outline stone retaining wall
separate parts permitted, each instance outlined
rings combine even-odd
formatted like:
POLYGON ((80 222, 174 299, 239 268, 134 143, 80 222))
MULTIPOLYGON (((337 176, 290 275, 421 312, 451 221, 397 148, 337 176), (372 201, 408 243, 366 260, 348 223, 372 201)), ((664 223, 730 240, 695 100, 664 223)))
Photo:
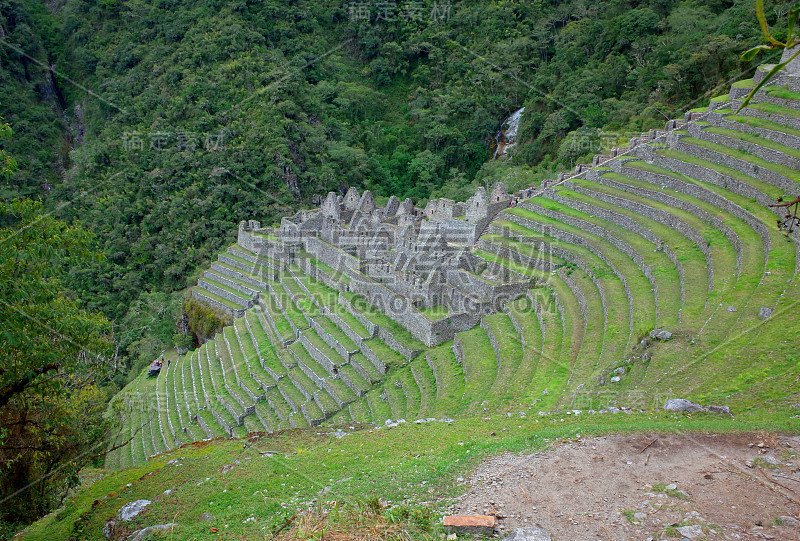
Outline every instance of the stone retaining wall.
POLYGON ((501 358, 499 345, 496 337, 485 317, 482 317, 480 321, 480 325, 485 331, 487 335, 495 355, 496 365, 498 374, 502 373, 501 372, 501 358))
POLYGON ((311 323, 311 327, 320 337, 324 342, 342 356, 347 361, 349 361, 352 355, 358 352, 360 350, 349 351, 337 340, 332 336, 313 318, 311 318, 310 323, 311 323))
POLYGON ((782 165, 795 170, 800 170, 800 158, 796 158, 783 152, 758 144, 716 133, 710 132, 703 126, 695 124, 690 124, 689 129, 690 136, 725 146, 729 148, 741 150, 759 157, 770 162, 782 165))
POLYGON ((322 307, 322 314, 329 319, 339 328, 360 348, 361 348, 364 339, 358 334, 342 319, 333 311, 328 307, 322 307))
POLYGON ((201 302, 219 311, 233 315, 234 318, 242 317, 244 315, 245 309, 235 309, 205 295, 193 288, 192 289, 192 297, 201 302))
MULTIPOLYGON (((378 356, 368 345, 368 344, 362 341, 361 353, 373 364, 380 374, 386 374, 386 365, 378 356)), ((370 380, 369 376, 365 376, 365 379, 370 380)))
MULTIPOLYGON (((304 334, 300 334, 299 340, 311 357, 316 361, 331 375, 335 374, 335 369, 334 365, 329 358, 316 348, 304 334)), ((297 356, 298 366, 301 362, 301 359, 297 356)))
MULTIPOLYGON (((649 229, 639 224, 628 216, 577 200, 562 196, 551 189, 543 190, 542 195, 557 202, 590 215, 603 219, 632 231, 653 244, 667 256, 676 268, 679 277, 681 305, 685 300, 684 272, 681 262, 666 242, 649 229)), ((569 189, 621 207, 630 209, 667 226, 695 241, 695 243, 701 242, 709 250, 705 239, 697 232, 672 214, 621 198, 602 193, 584 189, 570 181, 564 181, 564 186, 569 189)), ((710 251, 705 261, 710 264, 710 251)))
POLYGON ((231 302, 242 306, 246 309, 254 303, 254 299, 245 299, 227 290, 209 282, 204 278, 201 277, 198 281, 198 286, 231 302))
POLYGON ((793 135, 788 133, 755 126, 747 123, 727 120, 724 118, 728 114, 716 113, 709 113, 706 119, 712 125, 716 127, 737 131, 754 135, 795 149, 800 148, 800 136, 793 135))
MULTIPOLYGON (((586 248, 609 267, 622 284, 628 301, 629 326, 633 329, 633 296, 626 277, 621 273, 606 255, 584 239, 565 232, 563 237, 558 239, 586 248)), ((593 269, 579 256, 573 252, 550 245, 548 249, 555 255, 575 265, 596 280, 593 269)), ((511 214, 505 214, 504 219, 533 230, 548 234, 544 227, 537 223, 511 214)), ((524 235, 515 236, 508 230, 505 235, 513 237, 522 242, 529 242, 524 235)), ((540 310, 537 315, 541 326, 543 323, 540 310)), ((526 294, 532 302, 536 302, 530 294, 526 294)))
POLYGON ((713 163, 733 169, 771 184, 789 193, 797 193, 797 185, 790 179, 770 169, 758 167, 744 160, 706 148, 682 142, 678 140, 670 148, 713 163))
POLYGON ((360 311, 356 310, 345 296, 340 294, 337 300, 338 304, 342 305, 351 315, 363 325, 370 334, 370 338, 376 336, 378 326, 373 323, 363 315, 360 311))
MULTIPOLYGON (((763 222, 735 203, 695 184, 690 184, 674 178, 645 171, 639 170, 639 174, 643 180, 669 186, 671 188, 704 201, 741 220, 753 229, 761 238, 766 257, 768 257, 771 243, 768 230, 763 222)), ((711 223, 727 237, 737 251, 737 269, 741 270, 741 260, 743 256, 743 251, 740 239, 734 231, 714 216, 711 223)), ((670 198, 677 201, 672 206, 687 205, 677 198, 670 198)), ((659 196, 658 192, 651 192, 654 199, 659 196)), ((664 194, 659 194, 663 197, 669 197, 664 194)), ((696 207, 692 204, 689 208, 696 207)))
POLYGON ((258 297, 259 290, 250 286, 246 286, 230 279, 230 277, 224 274, 220 274, 210 269, 203 272, 203 277, 226 286, 239 292, 246 296, 253 298, 258 297))
MULTIPOLYGON (((557 220, 586 232, 603 238, 631 259, 647 279, 652 288, 655 301, 656 311, 658 311, 659 299, 658 285, 650 268, 643 259, 628 243, 609 233, 603 228, 587 222, 568 216, 556 211, 552 211, 543 207, 536 207, 527 203, 521 203, 521 206, 544 216, 557 220)), ((553 228, 542 226, 548 231, 544 233, 568 242, 567 238, 574 239, 579 237, 570 233, 553 228)), ((587 241, 585 246, 596 254, 601 251, 594 248, 593 244, 587 241)), ((536 222, 525 220, 532 224, 536 222)))

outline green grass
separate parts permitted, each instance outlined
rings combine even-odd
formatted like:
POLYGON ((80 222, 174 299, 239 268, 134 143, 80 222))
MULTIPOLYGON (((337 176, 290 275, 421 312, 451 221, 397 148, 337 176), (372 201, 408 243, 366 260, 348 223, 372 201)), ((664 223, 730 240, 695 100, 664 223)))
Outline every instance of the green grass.
POLYGON ((768 86, 764 88, 769 96, 778 97, 776 98, 795 100, 800 100, 800 92, 792 91, 787 87, 768 86))
POLYGON ((436 305, 429 308, 422 308, 418 310, 428 318, 428 319, 435 320, 441 319, 448 316, 450 314, 450 310, 446 306, 442 305, 436 305))
POLYGON ((748 108, 755 109, 766 113, 778 115, 795 118, 800 118, 800 110, 785 107, 769 103, 751 103, 748 106, 748 108))
MULTIPOLYGON (((327 485, 333 488, 326 498, 352 504, 374 498, 395 502, 407 500, 433 502, 434 525, 445 511, 448 499, 461 494, 465 486, 454 481, 460 476, 465 476, 485 458, 505 452, 526 453, 545 450, 556 442, 611 433, 653 433, 695 431, 722 432, 767 430, 797 433, 797 424, 787 418, 792 414, 786 409, 739 415, 736 419, 705 414, 682 416, 653 413, 611 416, 538 418, 534 413, 524 419, 493 415, 489 426, 477 429, 474 418, 458 419, 450 424, 438 422, 402 425, 394 429, 344 431, 354 432, 341 440, 332 436, 329 429, 310 429, 280 433, 251 442, 243 450, 241 440, 222 440, 184 447, 132 468, 110 473, 75 493, 66 506, 27 528, 26 539, 67 539, 72 535, 91 540, 101 540, 104 522, 124 504, 137 499, 153 499, 146 513, 131 522, 131 528, 176 521, 179 525, 170 535, 171 540, 206 538, 211 526, 233 538, 259 538, 270 536, 307 501, 327 485), (221 468, 238 458, 239 464, 225 474, 220 474, 221 468), (214 515, 211 521, 200 521, 202 513, 214 515), (167 463, 176 458, 182 466, 167 463)), ((396 509, 402 504, 394 503, 387 512, 396 509)))
POLYGON ((468 331, 457 333, 458 340, 461 344, 464 358, 463 367, 465 382, 464 396, 470 403, 470 410, 478 410, 483 400, 497 379, 498 361, 493 350, 486 332, 482 327, 476 327, 468 331))

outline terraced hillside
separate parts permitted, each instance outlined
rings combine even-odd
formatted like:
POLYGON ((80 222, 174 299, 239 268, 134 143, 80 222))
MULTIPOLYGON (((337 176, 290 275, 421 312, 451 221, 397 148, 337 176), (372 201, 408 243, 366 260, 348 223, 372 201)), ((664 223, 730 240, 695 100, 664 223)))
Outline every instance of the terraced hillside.
POLYGON ((124 467, 186 442, 206 438, 313 425, 327 421, 341 423, 443 417, 579 409, 600 409, 612 405, 649 409, 675 396, 728 404, 734 410, 798 400, 795 310, 800 245, 796 235, 786 236, 774 226, 783 211, 767 207, 780 197, 793 198, 800 193, 800 87, 797 76, 783 75, 778 84, 761 91, 744 111, 733 114, 754 81, 736 83, 728 96, 715 97, 708 110, 688 111, 685 121, 671 121, 664 132, 653 131, 572 174, 550 182, 531 198, 499 213, 473 250, 499 272, 504 269, 534 278, 536 286, 498 313, 484 316, 477 326, 436 347, 427 348, 396 322, 348 291, 348 278, 308 256, 286 266, 235 244, 219 257, 194 289, 195 295, 242 315, 213 340, 169 363, 156 378, 139 377, 118 396, 126 414, 126 436, 134 435, 133 444, 110 454, 109 464, 124 467), (672 333, 668 340, 650 337, 654 329, 672 333))

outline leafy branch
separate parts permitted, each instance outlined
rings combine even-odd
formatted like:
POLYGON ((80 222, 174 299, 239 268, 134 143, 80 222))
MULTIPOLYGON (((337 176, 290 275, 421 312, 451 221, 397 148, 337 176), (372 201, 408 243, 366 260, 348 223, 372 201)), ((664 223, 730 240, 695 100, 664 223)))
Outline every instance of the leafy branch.
MULTIPOLYGON (((789 10, 787 17, 787 30, 786 41, 782 42, 773 36, 767 23, 764 8, 764 0, 756 0, 757 17, 763 33, 769 44, 759 45, 744 52, 741 56, 742 61, 751 61, 762 51, 779 49, 790 50, 800 43, 795 31, 797 20, 800 13, 800 2, 795 3, 789 10)), ((736 111, 737 113, 746 107, 759 90, 769 82, 777 73, 783 69, 800 54, 800 47, 796 52, 784 61, 774 65, 766 75, 750 92, 736 111)))

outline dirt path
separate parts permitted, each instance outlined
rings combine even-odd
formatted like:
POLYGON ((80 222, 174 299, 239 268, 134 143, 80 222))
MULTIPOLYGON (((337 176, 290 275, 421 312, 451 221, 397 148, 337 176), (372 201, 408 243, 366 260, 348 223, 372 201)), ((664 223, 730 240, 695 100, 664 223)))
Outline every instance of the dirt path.
POLYGON ((742 434, 713 435, 692 434, 688 435, 618 435, 588 439, 562 444, 550 451, 531 455, 505 455, 492 458, 480 466, 475 475, 466 481, 470 489, 453 508, 455 514, 497 514, 503 533, 520 526, 538 525, 550 531, 554 541, 678 539, 751 539, 800 540, 797 522, 790 518, 779 521, 781 516, 797 516, 800 511, 800 437, 742 434))

